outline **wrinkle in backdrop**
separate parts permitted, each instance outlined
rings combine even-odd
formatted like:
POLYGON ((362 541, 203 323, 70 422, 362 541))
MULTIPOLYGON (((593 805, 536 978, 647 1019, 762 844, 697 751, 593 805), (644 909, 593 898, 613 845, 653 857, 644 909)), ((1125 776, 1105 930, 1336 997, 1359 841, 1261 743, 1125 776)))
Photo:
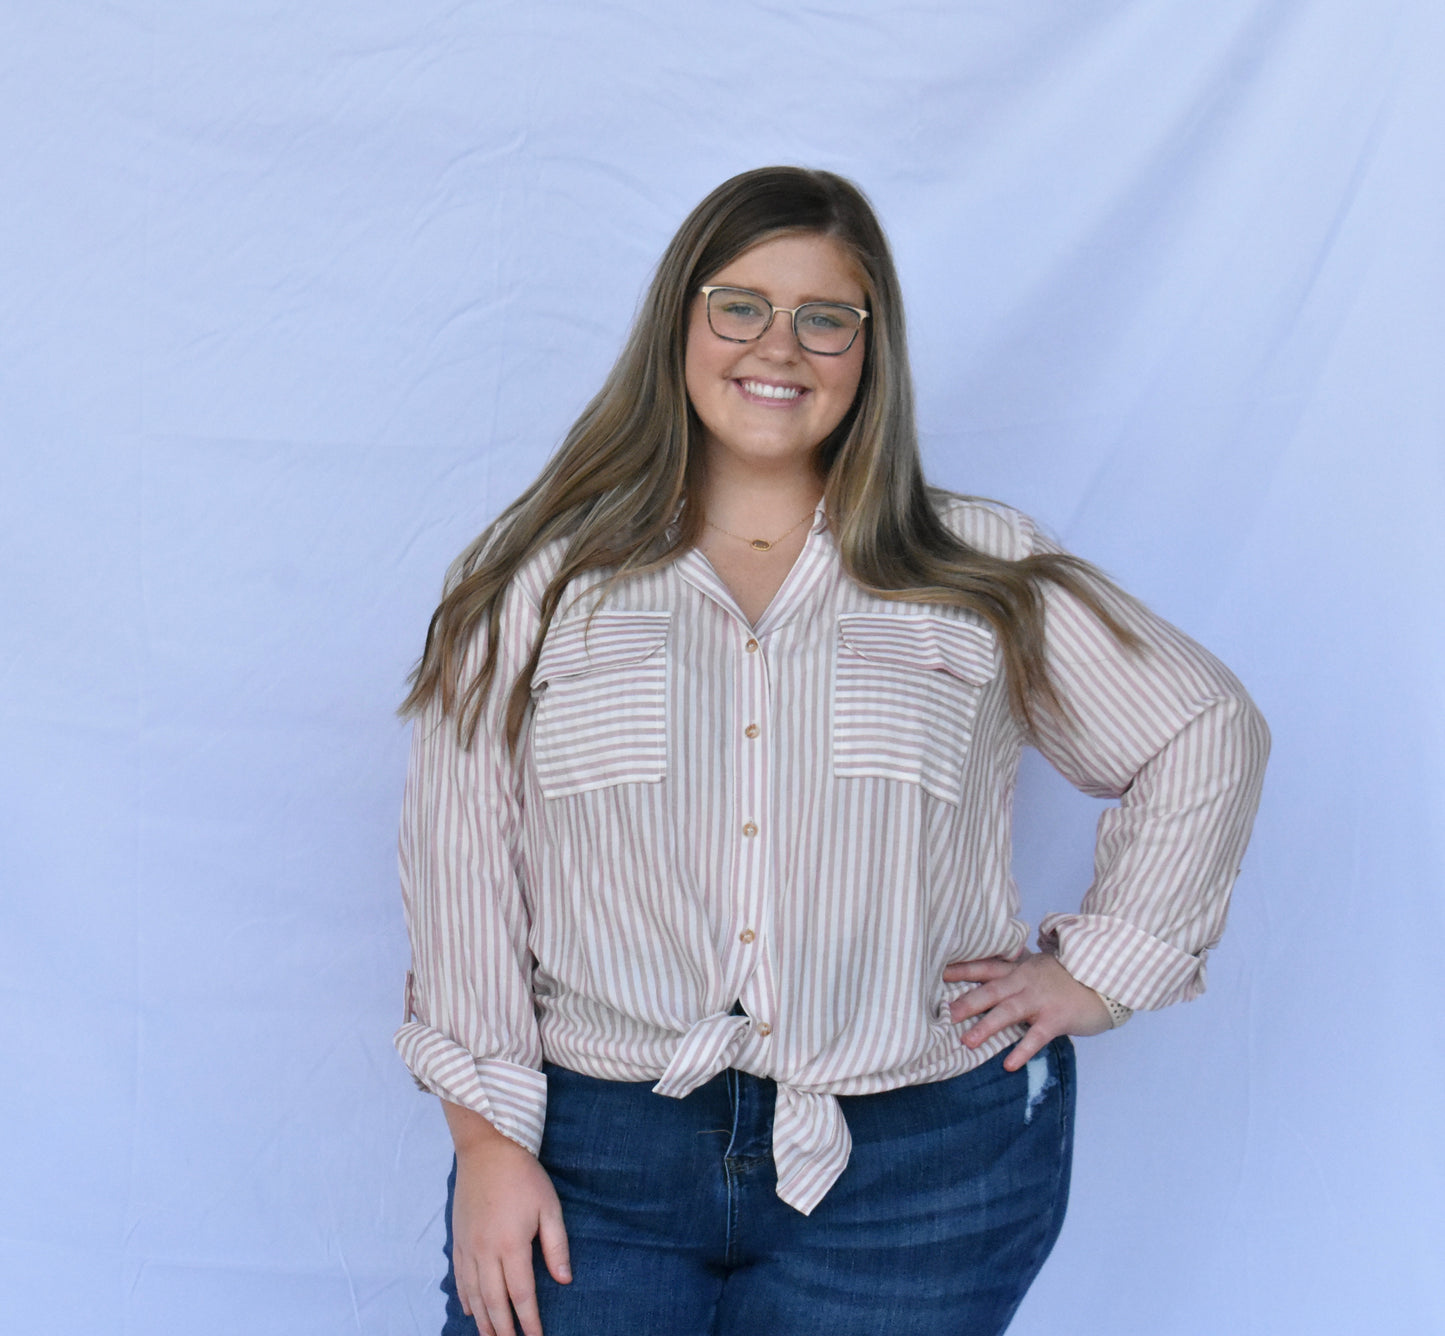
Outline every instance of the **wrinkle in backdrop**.
MULTIPOLYGON (((0 560, 6 573, 0 605, 0 982, 8 1007, 0 1101, 0 1318, 6 1331, 423 1333, 437 1329, 445 1128, 390 1050, 405 962, 393 858, 406 732, 391 716, 449 560, 532 475, 606 374, 660 250, 690 205, 731 172, 777 160, 829 167, 860 180, 891 230, 908 299, 925 453, 936 481, 1017 503, 1235 666, 1265 709, 1276 738, 1264 809, 1206 997, 1082 1045, 1075 1201, 1060 1244, 1013 1330, 1151 1336, 1428 1331, 1445 1325, 1434 1273, 1442 1241, 1442 1039, 1433 945, 1442 927, 1442 406, 1445 19, 1423 0, 1389 0, 1365 13, 1341 0, 785 6, 645 3, 269 4, 58 1, 0 13, 0 93, 11 140, 0 166, 0 560)), ((1016 866, 1032 914, 1074 903, 1088 881, 1096 806, 1035 763, 1021 777, 1016 866)))

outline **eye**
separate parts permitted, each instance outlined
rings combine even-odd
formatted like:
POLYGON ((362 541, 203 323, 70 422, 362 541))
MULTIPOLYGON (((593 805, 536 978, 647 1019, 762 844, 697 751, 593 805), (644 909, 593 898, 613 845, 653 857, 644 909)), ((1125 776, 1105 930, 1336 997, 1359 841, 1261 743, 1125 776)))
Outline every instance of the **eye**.
POLYGON ((720 305, 720 309, 723 314, 741 319, 756 318, 764 314, 763 309, 756 299, 743 296, 727 297, 720 305))
POLYGON ((833 307, 807 306, 803 315, 802 322, 809 329, 820 332, 834 331, 850 327, 856 320, 852 313, 843 308, 833 307))

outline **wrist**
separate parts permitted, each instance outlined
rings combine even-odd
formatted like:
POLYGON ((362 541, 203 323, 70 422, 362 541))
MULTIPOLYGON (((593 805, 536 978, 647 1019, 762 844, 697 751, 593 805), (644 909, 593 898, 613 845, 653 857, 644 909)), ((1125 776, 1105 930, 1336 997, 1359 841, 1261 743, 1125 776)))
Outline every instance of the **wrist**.
POLYGON ((443 1099, 442 1105, 455 1151, 460 1161, 485 1155, 503 1145, 517 1146, 515 1142, 498 1129, 489 1119, 476 1111, 443 1099))

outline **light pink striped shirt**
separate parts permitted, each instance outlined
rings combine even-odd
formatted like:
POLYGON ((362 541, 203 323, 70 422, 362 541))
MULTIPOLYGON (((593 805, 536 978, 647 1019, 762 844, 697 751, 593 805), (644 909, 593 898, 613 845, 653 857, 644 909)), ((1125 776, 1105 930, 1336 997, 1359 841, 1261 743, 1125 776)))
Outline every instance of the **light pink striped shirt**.
MULTIPOLYGON (((1083 791, 1120 800, 1100 820, 1095 879, 1078 911, 1047 915, 1039 937, 1077 979, 1133 1008, 1157 1008, 1202 992, 1206 951, 1217 941, 1258 798, 1269 734, 1243 688, 1221 664, 1175 629, 1131 603, 1112 605, 1147 647, 1130 654, 1073 598, 1046 585, 1049 666, 1078 723, 1025 736, 1009 709, 994 632, 968 612, 877 599, 844 576, 820 508, 799 560, 755 627, 699 552, 615 587, 589 622, 592 598, 566 603, 548 635, 533 682, 533 707, 514 761, 499 722, 507 691, 495 690, 474 747, 462 751, 435 707, 416 723, 400 841, 400 868, 414 963, 397 1048, 422 1086, 476 1111, 535 1154, 547 1106, 541 1058, 602 1079, 655 1081, 658 1094, 681 1097, 729 1066, 778 1081, 774 1148, 780 1197, 808 1213, 847 1165, 851 1140, 836 1097, 959 1075, 1019 1039, 1016 1027, 969 1051, 946 1005, 969 986, 943 983, 946 962, 1017 953, 1029 936, 1010 871, 1010 808, 1020 748, 1029 741, 1083 791)), ((945 518, 970 544, 1010 559, 1055 550, 1024 516, 1002 507, 957 500, 945 518)), ((537 605, 559 552, 550 550, 520 573, 504 606, 499 681, 515 679, 539 625, 537 605)))

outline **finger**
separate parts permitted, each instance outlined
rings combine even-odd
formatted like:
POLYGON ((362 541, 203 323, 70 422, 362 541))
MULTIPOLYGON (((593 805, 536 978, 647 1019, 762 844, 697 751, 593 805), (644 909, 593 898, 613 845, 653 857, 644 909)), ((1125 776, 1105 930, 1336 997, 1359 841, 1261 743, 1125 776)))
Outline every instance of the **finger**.
POLYGON ((525 1253, 504 1255, 502 1262, 504 1275, 511 1303, 524 1336, 542 1336, 540 1319, 536 1296, 532 1252, 529 1241, 525 1253))
POLYGON ((482 1308, 493 1330, 494 1336, 514 1336, 510 1299, 506 1280, 500 1263, 494 1260, 482 1270, 481 1277, 482 1308))
POLYGON ((1029 1028, 1025 1035, 1010 1051, 1003 1063, 1006 1070, 1016 1072, 1035 1056, 1057 1035, 1057 1031, 1043 1025, 1034 1025, 1029 1028))
POLYGON ((949 1011, 955 1023, 960 1023, 970 1018, 984 1014, 1004 998, 997 990, 985 985, 973 989, 950 1002, 949 1011))
POLYGON ((540 1218, 539 1239, 543 1257, 550 1275, 560 1284, 569 1284, 572 1278, 568 1240, 560 1207, 551 1207, 543 1211, 540 1218))
POLYGON ((962 1021, 970 1017, 982 1015, 1009 1000, 1020 1000, 1031 995, 1026 978, 1016 970, 991 982, 979 985, 951 1001, 948 1007, 955 1021, 962 1021))
POLYGON ((968 1047, 974 1049, 1004 1030, 1013 1026, 1031 1024, 1032 1019, 1026 1006, 1017 998, 1008 998, 994 1006, 971 1026, 962 1037, 962 1042, 968 1047))
POLYGON ((479 1281, 474 1279, 465 1290, 458 1284, 458 1296, 465 1313, 473 1319, 478 1329, 479 1336, 495 1336, 494 1329, 488 1317, 486 1305, 481 1290, 479 1281))
POLYGON ((946 982, 987 982, 1004 977, 1017 967, 1017 962, 1011 962, 998 957, 991 957, 972 960, 951 962, 944 968, 943 977, 946 982))
POLYGON ((454 1251, 453 1262, 453 1278, 456 1288, 458 1299, 466 1315, 474 1316, 478 1306, 476 1299, 478 1292, 475 1269, 468 1258, 458 1257, 454 1251))

